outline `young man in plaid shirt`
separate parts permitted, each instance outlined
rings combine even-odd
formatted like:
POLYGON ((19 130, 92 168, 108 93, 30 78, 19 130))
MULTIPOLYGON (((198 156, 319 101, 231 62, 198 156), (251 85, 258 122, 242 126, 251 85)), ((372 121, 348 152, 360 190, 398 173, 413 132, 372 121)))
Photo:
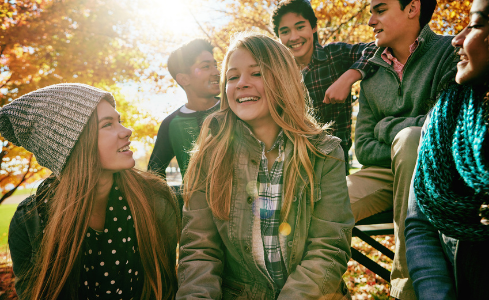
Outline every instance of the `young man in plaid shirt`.
POLYGON ((342 139, 341 145, 344 151, 347 175, 349 166, 348 162, 349 158, 348 152, 352 144, 351 135, 351 125, 352 105, 351 88, 352 84, 376 71, 366 62, 376 50, 374 43, 366 44, 361 43, 353 45, 345 43, 333 43, 322 46, 318 43, 317 32, 317 19, 308 0, 289 0, 279 4, 272 14, 272 22, 274 31, 281 41, 285 45, 291 50, 302 70, 304 81, 309 93, 315 113, 316 120, 321 124, 333 122, 333 134, 342 139))

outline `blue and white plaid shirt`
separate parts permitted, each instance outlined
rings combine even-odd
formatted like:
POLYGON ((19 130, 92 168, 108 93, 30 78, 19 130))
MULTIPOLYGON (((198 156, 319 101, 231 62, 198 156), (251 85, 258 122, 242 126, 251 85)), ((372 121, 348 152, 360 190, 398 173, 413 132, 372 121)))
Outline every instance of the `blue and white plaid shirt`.
POLYGON ((282 204, 282 191, 283 179, 284 157, 284 137, 282 130, 278 136, 274 144, 268 152, 278 148, 279 153, 270 171, 268 169, 268 160, 266 156, 265 144, 261 141, 262 153, 257 181, 258 189, 258 201, 260 217, 261 234, 263 242, 265 264, 268 272, 274 282, 278 292, 280 291, 285 284, 287 277, 287 272, 282 254, 279 237, 280 215, 282 204))

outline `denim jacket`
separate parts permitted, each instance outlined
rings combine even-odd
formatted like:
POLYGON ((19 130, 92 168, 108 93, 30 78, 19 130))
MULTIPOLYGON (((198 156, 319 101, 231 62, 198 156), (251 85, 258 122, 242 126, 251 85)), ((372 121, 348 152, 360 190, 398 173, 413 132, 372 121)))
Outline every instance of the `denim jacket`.
MULTIPOLYGON (((180 258, 178 270, 179 284, 177 299, 276 299, 277 295, 271 278, 255 258, 253 238, 254 216, 253 208, 254 200, 246 191, 247 184, 256 181, 261 154, 260 144, 249 132, 242 121, 238 121, 235 138, 238 142, 235 150, 231 207, 228 221, 218 219, 213 216, 204 192, 197 192, 193 194, 183 212, 183 230, 180 243, 180 258)), ((286 283, 277 299, 351 299, 342 278, 351 255, 350 251, 351 231, 354 225, 354 219, 351 211, 344 172, 343 152, 338 138, 323 134, 315 139, 316 148, 328 156, 324 157, 311 156, 311 160, 315 175, 315 209, 311 209, 309 185, 297 180, 297 194, 294 198, 287 222, 291 225, 291 233, 287 235, 283 245, 284 259, 288 274, 286 283)), ((293 144, 287 139, 285 146, 285 171, 293 152, 293 144)), ((302 177, 306 178, 305 170, 301 170, 302 177)))
MULTIPOLYGON (((418 300, 429 299, 445 299, 449 300, 462 299, 487 299, 487 294, 485 284, 489 283, 489 256, 487 255, 489 247, 489 241, 481 242, 464 242, 447 236, 438 231, 430 222, 418 206, 414 193, 413 176, 409 196, 407 217, 405 223, 406 253, 409 272, 418 300)), ((431 113, 429 113, 422 129, 420 144, 422 144, 423 138, 431 118, 431 113)))

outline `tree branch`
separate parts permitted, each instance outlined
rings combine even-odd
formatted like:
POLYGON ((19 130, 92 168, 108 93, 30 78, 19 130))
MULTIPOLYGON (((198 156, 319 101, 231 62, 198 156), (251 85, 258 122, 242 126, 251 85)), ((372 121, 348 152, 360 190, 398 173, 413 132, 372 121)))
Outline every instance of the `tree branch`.
POLYGON ((346 24, 350 22, 361 14, 365 8, 370 4, 368 3, 363 3, 363 4, 359 9, 356 14, 355 14, 350 18, 345 21, 340 23, 337 27, 332 29, 324 28, 325 33, 326 31, 330 33, 329 34, 326 38, 323 39, 323 43, 327 40, 342 27, 346 24))
POLYGON ((27 177, 27 176, 30 172, 29 170, 32 162, 33 154, 31 154, 29 160, 28 168, 26 172, 23 176, 19 182, 14 188, 10 190, 6 193, 0 198, 0 204, 6 199, 11 196, 24 181, 30 177, 31 176, 27 177))

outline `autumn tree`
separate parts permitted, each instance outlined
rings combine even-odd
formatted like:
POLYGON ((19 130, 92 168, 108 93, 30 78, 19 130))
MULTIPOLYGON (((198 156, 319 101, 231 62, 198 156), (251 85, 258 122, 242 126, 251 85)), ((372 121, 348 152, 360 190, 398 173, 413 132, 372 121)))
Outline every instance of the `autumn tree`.
MULTIPOLYGON (((104 1, 92 0, 20 0, 1 2, 0 7, 0 25, 2 29, 0 37, 0 107, 20 96, 47 85, 68 82, 81 82, 113 92, 126 125, 134 129, 133 139, 147 140, 146 136, 156 136, 157 120, 147 112, 134 105, 138 102, 125 97, 119 91, 118 84, 126 82, 139 83, 151 81, 154 87, 164 79, 153 71, 148 71, 148 53, 140 50, 141 41, 138 37, 136 24, 138 20, 136 2, 127 0, 108 0, 104 1)), ((2 139, 2 151, 0 175, 0 188, 11 182, 15 188, 3 196, 3 200, 20 185, 40 177, 35 175, 46 175, 48 171, 38 172, 43 170, 29 152, 2 139)))
POLYGON ((2 166, 0 170, 0 187, 2 187, 10 184, 14 186, 0 197, 0 204, 14 193, 21 184, 27 184, 32 183, 47 176, 51 172, 39 165, 34 157, 31 153, 20 147, 16 147, 11 143, 7 141, 0 135, 0 144, 2 147, 2 151, 0 155, 0 161, 2 166))
MULTIPOLYGON (((367 42, 374 41, 373 30, 367 25, 370 17, 370 0, 311 0, 311 4, 318 19, 318 35, 321 44, 340 41, 350 43, 367 42)), ((211 40, 216 47, 216 57, 222 59, 232 35, 237 32, 248 30, 255 30, 274 37, 273 31, 270 21, 271 14, 280 1, 274 0, 220 0, 227 9, 216 11, 216 15, 226 15, 230 21, 223 25, 208 23, 201 24, 202 30, 211 40)), ((431 28, 436 32, 442 34, 456 34, 467 25, 471 1, 449 0, 439 0, 437 8, 430 24, 431 28)))
POLYGON ((3 66, 2 91, 0 95, 0 106, 21 95, 44 86, 64 82, 81 82, 93 85, 100 83, 109 85, 126 80, 138 80, 141 69, 147 66, 142 53, 127 33, 130 29, 126 21, 131 18, 131 1, 103 1, 90 0, 42 1, 36 6, 37 1, 25 1, 9 2, 10 10, 23 15, 23 17, 4 17, 2 26, 4 30, 0 37, 1 57, 3 66), (23 12, 25 5, 27 11, 23 12))

